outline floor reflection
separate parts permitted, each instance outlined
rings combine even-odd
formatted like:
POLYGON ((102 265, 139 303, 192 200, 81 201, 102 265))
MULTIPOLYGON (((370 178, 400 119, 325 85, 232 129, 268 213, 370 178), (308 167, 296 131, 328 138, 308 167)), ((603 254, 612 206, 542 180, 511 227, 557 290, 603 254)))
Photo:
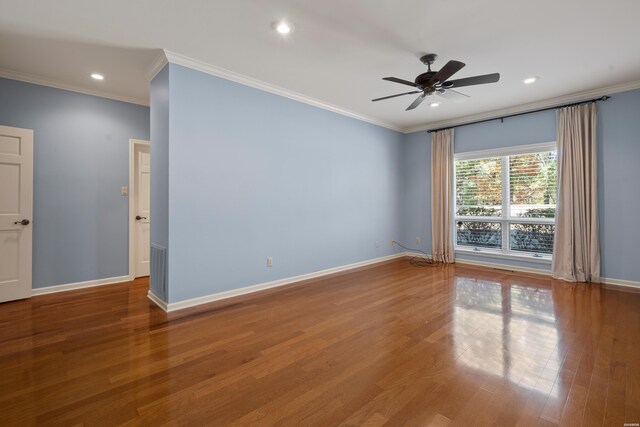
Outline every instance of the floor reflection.
POLYGON ((496 282, 472 278, 458 277, 455 282, 456 300, 454 315, 454 341, 459 363, 487 374, 497 376, 530 390, 553 396, 557 391, 553 386, 561 366, 558 351, 558 332, 555 326, 555 318, 551 289, 524 286, 516 284, 504 285, 496 282))

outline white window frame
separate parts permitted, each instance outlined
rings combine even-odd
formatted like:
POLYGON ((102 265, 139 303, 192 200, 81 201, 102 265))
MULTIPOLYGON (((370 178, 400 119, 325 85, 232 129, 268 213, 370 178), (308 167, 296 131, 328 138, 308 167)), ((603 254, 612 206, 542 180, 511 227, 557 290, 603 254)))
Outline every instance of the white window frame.
POLYGON ((530 218, 512 217, 509 207, 510 199, 510 185, 508 156, 553 151, 557 151, 557 145, 556 141, 541 143, 459 153, 454 154, 454 180, 453 187, 454 207, 453 235, 455 252, 461 254, 469 254, 502 258, 526 260, 530 262, 550 263, 552 259, 551 254, 539 254, 517 251, 509 249, 509 232, 511 223, 555 224, 555 218, 530 218), (494 157, 501 157, 502 217, 465 216, 459 216, 455 215, 456 206, 455 199, 457 193, 456 184, 456 170, 455 165, 457 161, 470 160, 475 160, 494 157), (458 246, 456 229, 458 221, 492 222, 501 224, 502 236, 502 249, 478 247, 474 248, 467 246, 458 246))

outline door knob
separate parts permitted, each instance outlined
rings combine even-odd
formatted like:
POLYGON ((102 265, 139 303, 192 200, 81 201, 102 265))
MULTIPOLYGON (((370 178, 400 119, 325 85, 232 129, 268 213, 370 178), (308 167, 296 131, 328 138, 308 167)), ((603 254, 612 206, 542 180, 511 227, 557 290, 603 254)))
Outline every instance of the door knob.
POLYGON ((27 219, 24 219, 20 221, 15 221, 14 223, 15 225, 22 224, 20 225, 25 225, 25 226, 29 224, 31 222, 27 219))
POLYGON ((143 217, 139 215, 138 215, 134 218, 137 220, 148 219, 145 217, 143 217))

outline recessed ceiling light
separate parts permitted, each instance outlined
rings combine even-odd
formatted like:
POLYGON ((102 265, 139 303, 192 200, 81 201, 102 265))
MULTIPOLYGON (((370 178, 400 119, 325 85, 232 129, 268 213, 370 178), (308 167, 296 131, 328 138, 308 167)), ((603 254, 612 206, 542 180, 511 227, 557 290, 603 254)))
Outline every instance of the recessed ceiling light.
POLYGON ((433 108, 440 106, 439 105, 441 104, 438 102, 433 102, 428 105, 433 108))
POLYGON ((92 73, 91 76, 93 79, 98 80, 104 80, 104 76, 101 74, 96 73, 92 73))
POLYGON ((531 84, 537 81, 538 79, 538 77, 534 76, 533 77, 529 77, 523 80, 523 83, 526 84, 531 84))
POLYGON ((284 35, 289 34, 293 31, 294 28, 293 25, 285 21, 280 21, 273 23, 272 26, 277 32, 284 35))
POLYGON ((281 23, 276 28, 279 33, 283 34, 287 34, 291 32, 289 25, 288 25, 285 23, 281 23))

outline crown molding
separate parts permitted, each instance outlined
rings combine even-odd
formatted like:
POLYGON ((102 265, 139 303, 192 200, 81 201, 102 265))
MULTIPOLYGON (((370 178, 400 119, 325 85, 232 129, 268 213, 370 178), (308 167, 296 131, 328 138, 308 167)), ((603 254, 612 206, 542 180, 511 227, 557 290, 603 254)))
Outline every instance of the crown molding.
POLYGON ((539 101, 520 105, 457 118, 428 123, 421 125, 402 129, 402 133, 411 133, 431 129, 460 126, 476 121, 492 119, 498 119, 503 116, 521 113, 534 112, 539 109, 548 108, 581 101, 606 95, 623 92, 640 88, 640 80, 630 82, 566 95, 539 101))
POLYGON ((396 131, 403 132, 402 128, 393 124, 375 119, 325 102, 293 91, 289 90, 225 69, 173 52, 164 50, 168 62, 202 72, 264 91, 317 107, 359 120, 396 131))
POLYGON ((0 77, 53 88, 70 91, 103 98, 145 106, 150 106, 149 100, 145 100, 136 98, 117 95, 111 93, 100 91, 90 90, 82 87, 71 85, 54 80, 38 76, 2 69, 0 69, 0 77))
POLYGON ((481 120, 496 119, 506 115, 531 112, 539 109, 552 107, 602 96, 636 89, 640 88, 640 80, 561 96, 525 104, 494 110, 473 115, 426 123, 418 126, 404 127, 363 115, 287 89, 194 59, 165 49, 154 62, 147 73, 147 77, 150 81, 167 63, 172 63, 261 90, 301 102, 356 119, 406 134, 436 128, 458 126, 481 120))
POLYGON ((164 50, 160 50, 160 51, 148 69, 145 74, 146 79, 150 82, 162 69, 168 62, 167 56, 164 50))

